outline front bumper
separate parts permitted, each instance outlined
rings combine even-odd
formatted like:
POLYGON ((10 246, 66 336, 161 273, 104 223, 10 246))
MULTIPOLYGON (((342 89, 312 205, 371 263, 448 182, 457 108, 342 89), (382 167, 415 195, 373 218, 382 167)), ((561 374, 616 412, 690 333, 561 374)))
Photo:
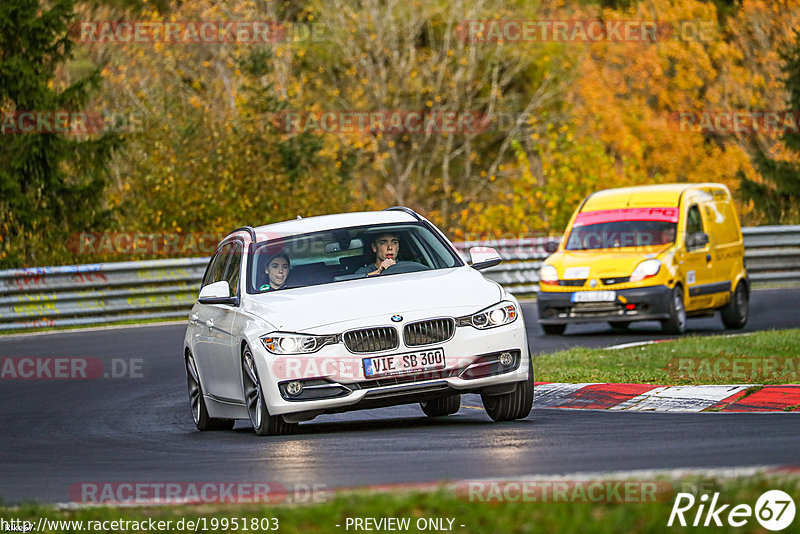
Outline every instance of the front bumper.
POLYGON ((572 295, 576 292, 554 292, 540 291, 537 296, 537 301, 540 324, 568 324, 607 321, 636 321, 668 319, 670 315, 671 290, 668 286, 660 285, 638 288, 615 290, 616 296, 614 302, 604 302, 578 303, 572 302, 572 295))
MULTIPOLYGON (((453 338, 443 344, 431 345, 443 349, 447 366, 443 369, 375 378, 365 377, 361 361, 372 354, 351 354, 340 344, 323 347, 313 358, 302 357, 299 366, 296 358, 277 357, 268 353, 262 346, 253 347, 265 397, 270 415, 283 415, 287 421, 305 421, 324 414, 420 402, 452 393, 484 392, 498 394, 512 391, 518 382, 526 380, 531 366, 524 321, 521 314, 513 324, 482 331, 471 327, 458 327, 453 338), (303 391, 319 392, 323 397, 290 398, 285 387, 293 380, 304 381, 303 391), (515 363, 504 367, 494 362, 503 353, 512 353, 515 363)), ((416 350, 401 344, 397 350, 382 354, 400 354, 416 350)))

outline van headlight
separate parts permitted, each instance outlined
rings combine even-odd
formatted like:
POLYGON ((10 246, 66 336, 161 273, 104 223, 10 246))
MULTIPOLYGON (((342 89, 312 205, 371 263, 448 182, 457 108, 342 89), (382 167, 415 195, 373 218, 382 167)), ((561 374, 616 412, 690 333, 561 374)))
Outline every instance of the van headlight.
POLYGON ((636 282, 655 276, 659 271, 662 263, 656 259, 649 259, 643 261, 637 265, 630 277, 630 282, 636 282))
POLYGON ((541 266, 539 276, 541 284, 556 285, 558 282, 558 273, 556 267, 546 264, 541 266))
POLYGON ((264 346, 270 353, 278 355, 295 354, 305 354, 315 352, 326 345, 338 342, 337 336, 320 336, 304 334, 284 333, 277 332, 261 337, 261 340, 264 346))
POLYGON ((502 302, 475 314, 458 318, 458 326, 471 326, 478 329, 487 329, 509 324, 515 321, 518 315, 517 309, 515 305, 509 302, 502 302))

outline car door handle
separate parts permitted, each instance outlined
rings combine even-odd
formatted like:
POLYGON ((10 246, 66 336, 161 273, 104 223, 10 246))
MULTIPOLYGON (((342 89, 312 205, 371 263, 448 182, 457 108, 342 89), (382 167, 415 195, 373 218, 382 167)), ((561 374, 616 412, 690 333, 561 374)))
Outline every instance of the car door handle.
POLYGON ((213 328, 214 324, 213 318, 209 318, 209 319, 205 321, 205 325, 209 328, 213 328))
POLYGON ((706 261, 709 262, 710 262, 712 258, 710 254, 707 254, 706 257, 706 261))

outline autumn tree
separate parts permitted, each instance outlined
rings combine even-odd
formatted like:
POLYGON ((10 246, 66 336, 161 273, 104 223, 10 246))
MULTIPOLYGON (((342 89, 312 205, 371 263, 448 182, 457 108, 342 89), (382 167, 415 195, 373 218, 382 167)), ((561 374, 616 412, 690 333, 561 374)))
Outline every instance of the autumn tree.
POLYGON ((780 157, 769 153, 762 148, 756 140, 754 144, 754 160, 760 172, 760 180, 756 181, 747 177, 742 171, 739 175, 741 180, 741 191, 745 199, 753 201, 758 210, 765 218, 765 222, 776 224, 796 223, 800 218, 800 165, 798 161, 800 154, 800 131, 797 127, 797 120, 800 116, 800 31, 795 31, 793 44, 781 54, 785 63, 784 69, 786 90, 789 96, 787 110, 794 123, 794 128, 786 127, 780 137, 785 149, 792 157, 780 157))

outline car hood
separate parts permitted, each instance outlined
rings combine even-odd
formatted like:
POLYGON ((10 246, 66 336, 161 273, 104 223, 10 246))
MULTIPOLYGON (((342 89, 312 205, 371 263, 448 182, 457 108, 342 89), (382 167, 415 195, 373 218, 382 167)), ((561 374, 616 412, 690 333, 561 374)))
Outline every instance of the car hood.
POLYGON ((610 249, 579 251, 561 251, 549 257, 545 263, 555 266, 558 270, 559 279, 565 278, 565 271, 570 268, 589 268, 588 276, 573 276, 569 278, 585 278, 600 277, 629 276, 640 262, 650 258, 661 258, 662 253, 669 249, 671 245, 648 247, 639 247, 635 249, 610 249))
POLYGON ((407 320, 426 317, 464 315, 478 311, 501 300, 503 291, 497 284, 486 279, 477 271, 468 267, 373 277, 248 296, 244 304, 244 311, 251 313, 268 322, 277 330, 294 332, 323 333, 337 331, 332 326, 347 328, 362 326, 389 324, 392 316, 401 315, 407 320))

